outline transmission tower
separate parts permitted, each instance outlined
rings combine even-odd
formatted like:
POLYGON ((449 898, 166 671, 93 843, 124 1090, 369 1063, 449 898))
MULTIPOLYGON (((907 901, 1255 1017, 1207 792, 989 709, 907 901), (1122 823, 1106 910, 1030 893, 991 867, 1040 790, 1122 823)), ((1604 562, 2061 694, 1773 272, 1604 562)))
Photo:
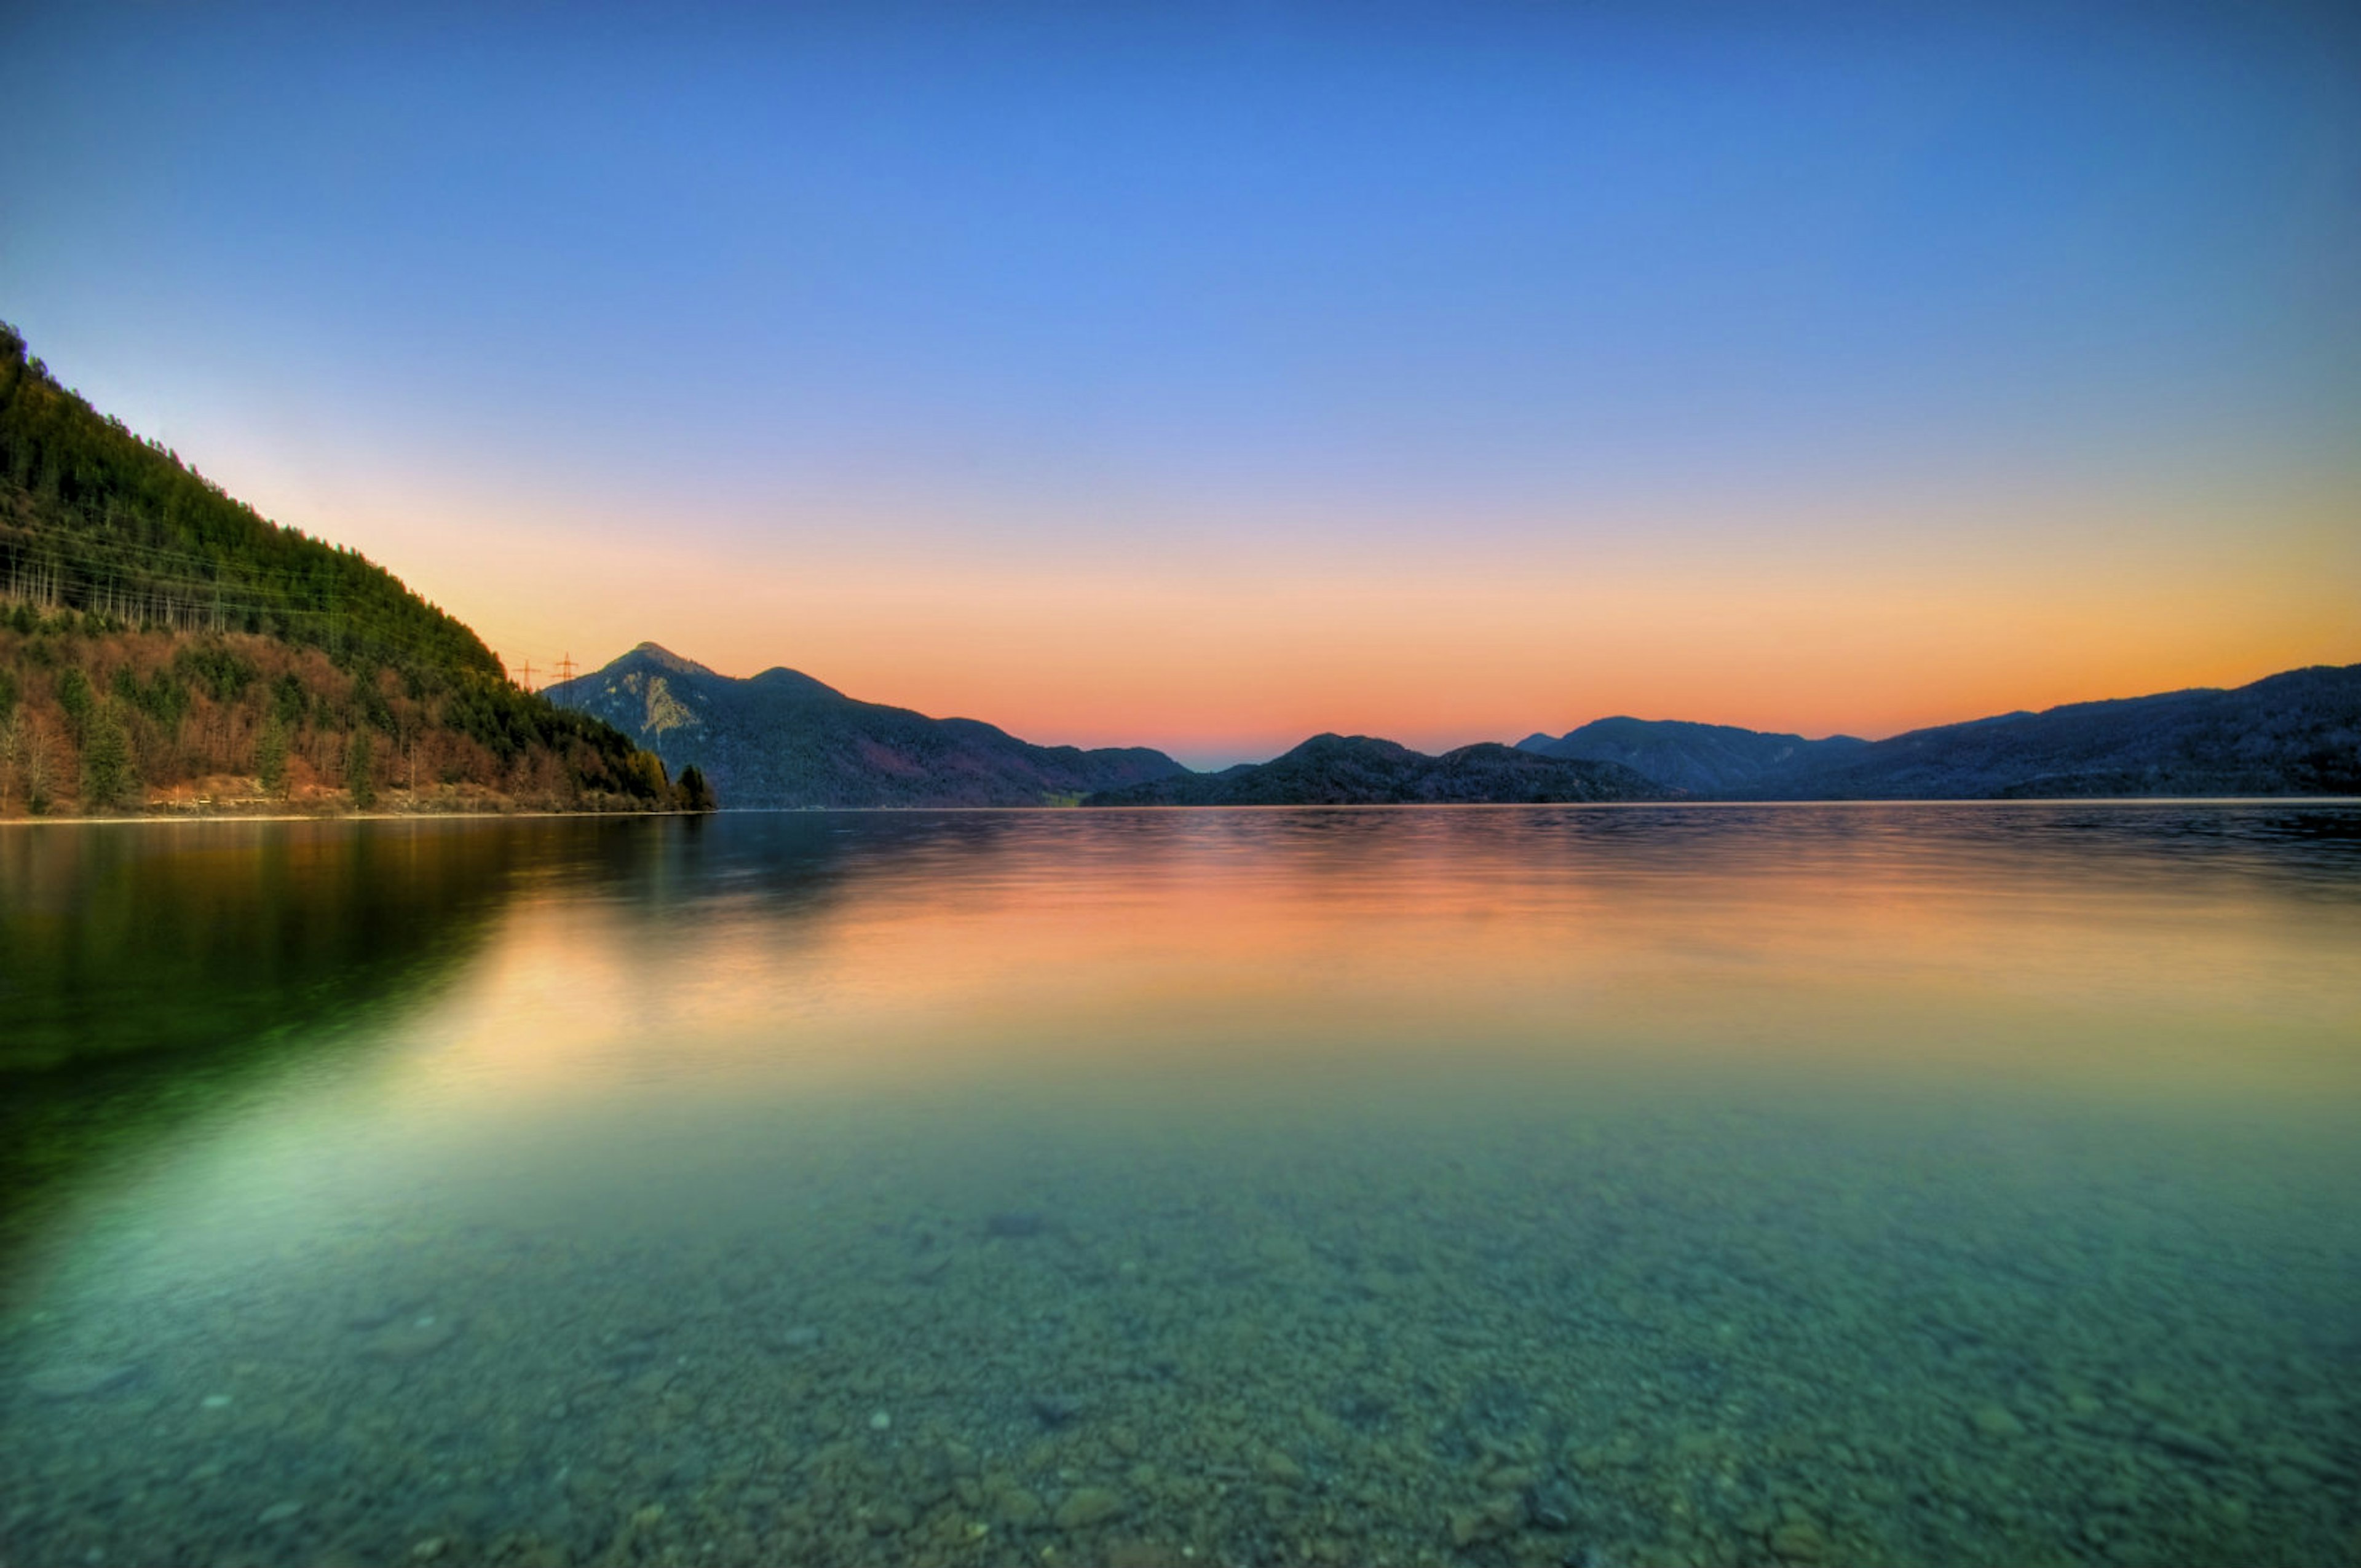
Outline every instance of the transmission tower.
POLYGON ((520 685, 528 692, 534 690, 533 682, 533 663, 529 658, 523 662, 520 685))
POLYGON ((574 678, 576 666, 569 652, 560 660, 558 676, 560 684, 569 682, 574 678))

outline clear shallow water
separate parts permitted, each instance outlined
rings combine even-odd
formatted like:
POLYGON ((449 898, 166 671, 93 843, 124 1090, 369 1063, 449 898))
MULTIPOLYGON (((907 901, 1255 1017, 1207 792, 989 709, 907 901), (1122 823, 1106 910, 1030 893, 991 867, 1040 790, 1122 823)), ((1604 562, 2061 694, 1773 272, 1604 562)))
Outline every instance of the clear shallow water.
POLYGON ((2327 1563, 2361 1561, 2361 808, 2316 806, 2017 806, 770 816, 679 820, 54 828, 0 838, 0 1563, 2327 1563))

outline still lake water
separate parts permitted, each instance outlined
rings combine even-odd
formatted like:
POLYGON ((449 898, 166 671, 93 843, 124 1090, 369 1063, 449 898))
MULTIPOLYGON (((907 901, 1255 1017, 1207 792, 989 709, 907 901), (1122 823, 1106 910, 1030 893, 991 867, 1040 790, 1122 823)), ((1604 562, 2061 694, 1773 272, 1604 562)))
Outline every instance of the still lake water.
POLYGON ((2361 806, 2081 805, 747 815, 703 820, 48 826, 0 834, 0 1563, 2334 1563, 2361 1554, 2361 806))

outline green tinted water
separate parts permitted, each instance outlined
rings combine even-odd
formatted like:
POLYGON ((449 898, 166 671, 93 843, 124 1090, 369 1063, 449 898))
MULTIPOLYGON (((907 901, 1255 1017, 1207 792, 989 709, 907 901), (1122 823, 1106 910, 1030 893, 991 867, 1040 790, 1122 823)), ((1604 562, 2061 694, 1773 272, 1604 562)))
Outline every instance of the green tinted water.
POLYGON ((2361 808, 2048 806, 772 816, 680 821, 44 828, 0 834, 0 1563, 2289 1563, 2361 1561, 2361 808))

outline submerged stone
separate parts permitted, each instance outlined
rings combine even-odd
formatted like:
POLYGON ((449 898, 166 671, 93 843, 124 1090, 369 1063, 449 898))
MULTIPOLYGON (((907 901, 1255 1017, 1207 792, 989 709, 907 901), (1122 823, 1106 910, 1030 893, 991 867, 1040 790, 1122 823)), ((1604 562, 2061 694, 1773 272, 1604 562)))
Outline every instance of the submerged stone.
POLYGON ((376 1333, 363 1347, 363 1354, 371 1359, 397 1363, 412 1362, 438 1351, 451 1343, 459 1331, 458 1320, 446 1315, 425 1313, 396 1322, 376 1333))
POLYGON ((1060 1505, 1054 1517, 1054 1522, 1060 1529, 1069 1530, 1086 1529, 1119 1516, 1125 1511, 1126 1504, 1120 1495, 1108 1488, 1084 1486, 1071 1492, 1060 1505))
POLYGON ((2157 1446, 2177 1455, 2212 1464, 2229 1464, 2232 1459, 2230 1453, 2213 1439, 2189 1429, 2168 1423, 2159 1423, 2149 1429, 2149 1437, 2157 1446))
POLYGON ((2292 1443, 2277 1446, 2267 1456, 2279 1465, 2290 1468, 2323 1482, 2334 1482, 2353 1479, 2352 1470, 2307 1447, 2292 1443))
POLYGON ((113 1389, 130 1380, 138 1372, 136 1365, 127 1364, 63 1363, 32 1372, 24 1381, 26 1391, 37 1398, 54 1400, 82 1398, 113 1389))
POLYGON ((1021 1238, 1039 1235, 1046 1228, 1046 1220, 1038 1212, 1016 1211, 998 1212, 988 1216, 984 1223, 985 1234, 989 1236, 1005 1238, 1021 1238))
POLYGON ((883 1535, 897 1533, 910 1530, 916 1522, 916 1511, 908 1502, 898 1499, 891 1499, 873 1506, 867 1511, 866 1523, 872 1533, 883 1535))
POLYGON ((1263 1462, 1264 1474, 1271 1480, 1289 1486, 1301 1486, 1306 1479, 1306 1472, 1292 1457, 1279 1450, 1271 1450, 1265 1454, 1263 1462))
POLYGON ((1078 1396, 1067 1394, 1034 1395, 1028 1401, 1032 1413, 1044 1428, 1056 1429, 1069 1425, 1082 1414, 1087 1403, 1078 1396))
POLYGON ((365 1332, 381 1329, 405 1314, 417 1310, 423 1303, 414 1294, 366 1300, 346 1314, 343 1321, 348 1329, 365 1332))
POLYGON ((2013 1439, 2025 1433, 2024 1424, 2015 1414, 1998 1404, 1987 1404, 1977 1408, 1971 1418, 1972 1423, 1981 1433, 1995 1439, 2013 1439))
POLYGON ((1554 1532, 1564 1532, 1572 1530, 1577 1508, 1577 1499, 1572 1488, 1562 1482, 1544 1482, 1535 1487, 1529 1499, 1529 1510, 1532 1521, 1538 1529, 1554 1532))
POLYGON ((1476 1507, 1455 1511, 1447 1521, 1453 1544, 1463 1547, 1497 1539, 1515 1530, 1526 1521, 1526 1504, 1522 1497, 1501 1495, 1476 1507))

